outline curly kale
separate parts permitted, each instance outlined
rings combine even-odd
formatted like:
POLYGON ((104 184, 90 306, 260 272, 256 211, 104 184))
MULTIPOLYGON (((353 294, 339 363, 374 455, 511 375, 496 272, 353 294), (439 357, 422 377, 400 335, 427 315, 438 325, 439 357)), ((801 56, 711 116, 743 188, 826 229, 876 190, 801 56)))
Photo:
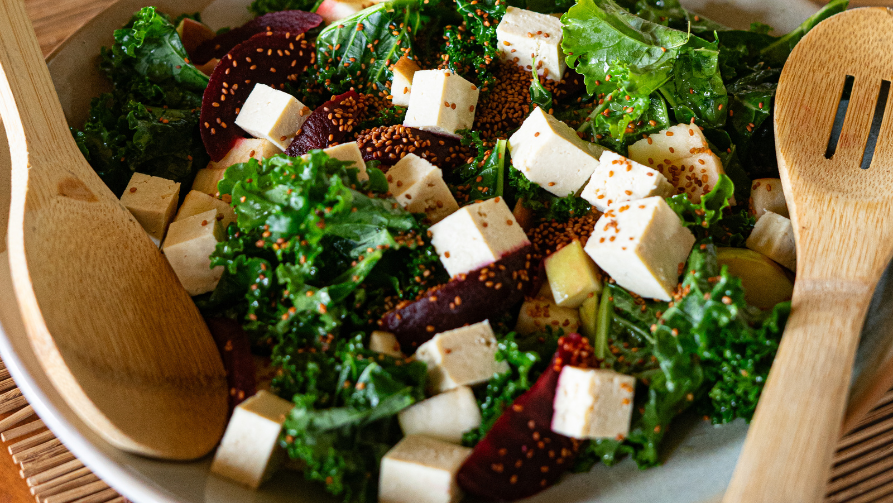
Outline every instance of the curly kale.
POLYGON ((496 29, 508 6, 508 2, 504 0, 456 0, 456 9, 463 20, 462 24, 447 26, 444 32, 445 43, 443 47, 444 59, 449 69, 481 87, 482 92, 487 92, 490 86, 495 80, 495 65, 499 59, 496 29))
POLYGON ((530 181, 525 175, 515 168, 511 168, 508 173, 508 183, 511 189, 512 196, 515 201, 520 201, 523 206, 533 212, 535 221, 550 221, 565 222, 572 218, 584 215, 591 212, 591 204, 585 200, 572 194, 562 198, 553 195, 534 182, 530 181))

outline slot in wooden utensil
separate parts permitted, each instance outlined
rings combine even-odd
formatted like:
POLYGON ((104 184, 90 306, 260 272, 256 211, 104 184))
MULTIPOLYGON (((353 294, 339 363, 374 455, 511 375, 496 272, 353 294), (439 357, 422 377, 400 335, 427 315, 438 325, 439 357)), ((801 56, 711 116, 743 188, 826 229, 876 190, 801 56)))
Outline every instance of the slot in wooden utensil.
POLYGON ((884 8, 866 8, 844 12, 817 25, 794 49, 781 75, 776 97, 775 127, 779 169, 797 240, 797 275, 791 316, 732 480, 724 502, 816 502, 822 499, 834 450, 840 434, 855 352, 872 294, 893 253, 893 107, 888 100, 893 69, 893 12, 884 8), (846 109, 842 127, 833 127, 838 108, 846 109), (850 96, 843 96, 848 79, 853 83, 850 96), (848 98, 848 106, 839 107, 842 98, 848 98))
POLYGON ((21 0, 0 1, 0 110, 9 140, 12 162, 12 189, 8 249, 13 284, 29 338, 49 377, 75 412, 100 435, 119 448, 142 455, 168 459, 195 459, 210 451, 222 435, 227 415, 227 389, 222 363, 202 317, 165 260, 143 230, 92 170, 75 144, 21 0))

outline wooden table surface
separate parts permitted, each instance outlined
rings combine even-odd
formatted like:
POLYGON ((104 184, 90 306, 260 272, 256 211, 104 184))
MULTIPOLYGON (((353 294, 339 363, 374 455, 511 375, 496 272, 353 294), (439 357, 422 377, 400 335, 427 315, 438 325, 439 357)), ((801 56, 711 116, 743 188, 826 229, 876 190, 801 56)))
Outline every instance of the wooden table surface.
MULTIPOLYGON (((32 19, 42 50, 46 54, 89 19, 115 0, 25 0, 27 9, 32 19)), ((29 503, 34 501, 25 484, 19 476, 17 468, 5 451, 0 454, 0 503, 29 503)), ((893 0, 851 0, 851 6, 882 5, 893 7, 893 0)))

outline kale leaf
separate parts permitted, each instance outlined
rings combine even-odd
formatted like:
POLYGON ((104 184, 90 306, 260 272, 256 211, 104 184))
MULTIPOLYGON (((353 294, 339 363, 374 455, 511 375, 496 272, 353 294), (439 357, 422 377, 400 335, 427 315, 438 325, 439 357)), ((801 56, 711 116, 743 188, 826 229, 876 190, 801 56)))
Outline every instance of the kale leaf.
POLYGON ((591 211, 591 204, 585 200, 572 194, 562 198, 555 196, 527 178, 522 172, 513 167, 508 172, 508 183, 514 202, 521 201, 522 206, 532 211, 536 221, 550 221, 565 222, 574 217, 585 215, 591 211))
POLYGON ((449 175, 450 187, 460 205, 468 204, 504 195, 506 154, 507 140, 497 140, 493 148, 488 148, 480 138, 480 133, 476 131, 464 131, 463 135, 462 144, 466 146, 472 145, 477 149, 478 153, 474 160, 453 170, 449 175))
POLYGON ((495 66, 499 60, 496 29, 506 11, 508 4, 503 0, 455 0, 457 10, 463 24, 446 26, 443 37, 446 41, 443 47, 444 59, 449 69, 479 86, 485 94, 495 80, 495 66))
POLYGON ((87 160, 113 192, 120 197, 134 172, 167 178, 189 186, 196 170, 204 166, 208 158, 199 134, 199 109, 208 78, 185 60, 187 56, 174 26, 167 17, 150 6, 136 13, 126 27, 115 31, 115 45, 102 50, 100 67, 113 84, 113 91, 99 96, 92 101, 87 121, 81 130, 73 130, 76 141, 87 160))
POLYGON ((334 94, 341 94, 352 88, 359 92, 378 94, 392 78, 391 66, 404 56, 413 57, 413 38, 420 29, 422 22, 419 0, 390 0, 370 7, 323 29, 317 40, 316 54, 319 71, 316 80, 334 94))

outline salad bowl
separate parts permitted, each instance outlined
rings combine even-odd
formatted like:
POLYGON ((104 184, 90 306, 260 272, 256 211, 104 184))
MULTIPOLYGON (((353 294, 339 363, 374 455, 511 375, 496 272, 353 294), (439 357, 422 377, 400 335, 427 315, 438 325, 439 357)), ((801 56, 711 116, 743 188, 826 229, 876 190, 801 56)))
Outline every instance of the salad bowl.
MULTIPOLYGON (((42 372, 39 359, 26 336, 16 302, 9 287, 8 260, 0 260, 0 356, 35 410, 68 448, 105 481, 129 499, 139 502, 187 503, 210 502, 230 503, 253 502, 262 503, 335 501, 315 485, 305 481, 299 472, 283 471, 256 493, 210 474, 210 458, 188 463, 161 462, 127 454, 112 447, 80 420, 42 372)), ((629 459, 614 467, 597 466, 590 473, 567 476, 562 482, 529 501, 618 502, 640 501, 685 502, 718 502, 730 479, 748 427, 742 420, 717 428, 699 418, 690 416, 674 421, 663 466, 642 472, 629 459)), ((85 121, 91 98, 109 87, 95 65, 99 47, 111 45, 111 32, 125 24, 137 9, 149 3, 170 14, 202 12, 202 19, 214 29, 240 25, 251 18, 246 8, 250 0, 157 0, 120 0, 89 22, 49 56, 48 63, 68 123, 79 126, 85 121)), ((888 365, 893 357, 893 339, 890 335, 893 318, 893 293, 887 272, 878 288, 869 311, 855 367, 848 412, 850 418, 868 410, 891 384, 888 365)), ((806 0, 776 2, 769 0, 688 0, 684 5, 724 24, 737 28, 747 28, 751 22, 767 22, 783 33, 795 27, 819 7, 806 0)), ((0 227, 5 234, 8 199, 9 154, 5 145, 0 150, 0 227)))

